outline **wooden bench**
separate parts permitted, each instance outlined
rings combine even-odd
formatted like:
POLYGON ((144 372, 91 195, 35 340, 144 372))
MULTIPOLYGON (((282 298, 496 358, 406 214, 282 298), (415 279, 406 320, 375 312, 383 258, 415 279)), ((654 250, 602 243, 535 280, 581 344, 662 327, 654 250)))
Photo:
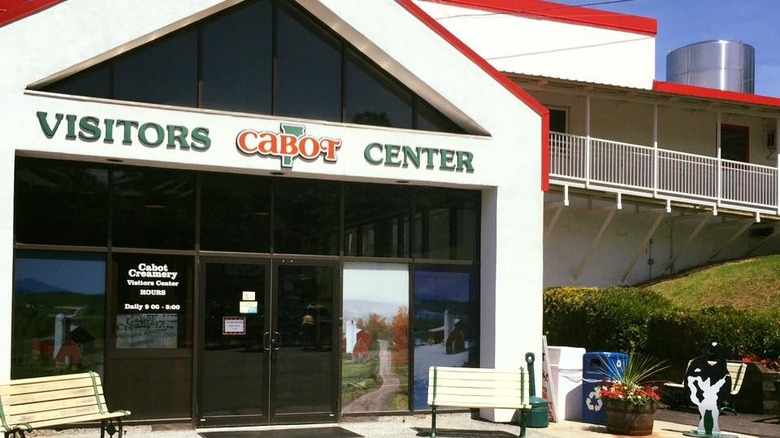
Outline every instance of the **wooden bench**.
POLYGON ((6 438, 13 436, 25 437, 25 433, 36 429, 85 422, 100 422, 101 438, 105 436, 106 431, 110 436, 118 432, 118 438, 124 434, 122 419, 130 415, 129 411, 122 410, 110 412, 106 404, 99 375, 94 372, 83 373, 14 380, 0 385, 0 422, 6 438))
MULTIPOLYGON (((720 410, 721 412, 728 411, 737 414, 734 399, 740 391, 745 375, 747 368, 747 363, 735 361, 727 361, 727 369, 731 378, 731 388, 728 400, 725 401, 724 405, 720 410)), ((683 383, 667 382, 664 384, 665 388, 674 388, 674 390, 679 391, 678 397, 682 398, 685 390, 684 381, 683 383)), ((686 376, 688 371, 687 369, 690 365, 691 361, 690 360, 686 368, 686 376)), ((712 365, 716 363, 716 361, 707 361, 712 365)), ((678 404, 681 401, 677 400, 678 404)), ((686 405, 689 402, 685 401, 686 405)))
POLYGON ((501 370, 481 368, 469 368, 433 366, 429 368, 428 402, 432 410, 432 420, 431 437, 436 438, 436 415, 438 407, 496 408, 519 409, 520 437, 525 437, 527 417, 532 408, 529 402, 529 388, 528 377, 523 368, 515 370, 501 370))

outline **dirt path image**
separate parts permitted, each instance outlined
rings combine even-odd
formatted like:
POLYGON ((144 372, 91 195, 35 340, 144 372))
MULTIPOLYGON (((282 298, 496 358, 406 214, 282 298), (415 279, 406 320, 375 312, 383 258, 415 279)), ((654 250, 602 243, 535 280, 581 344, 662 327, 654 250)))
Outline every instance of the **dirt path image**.
POLYGON ((391 365, 391 353, 388 348, 389 341, 383 340, 379 340, 379 376, 382 380, 382 385, 376 390, 366 394, 356 399, 351 403, 343 408, 343 413, 355 412, 378 411, 389 409, 394 398, 398 392, 399 378, 393 373, 391 365))

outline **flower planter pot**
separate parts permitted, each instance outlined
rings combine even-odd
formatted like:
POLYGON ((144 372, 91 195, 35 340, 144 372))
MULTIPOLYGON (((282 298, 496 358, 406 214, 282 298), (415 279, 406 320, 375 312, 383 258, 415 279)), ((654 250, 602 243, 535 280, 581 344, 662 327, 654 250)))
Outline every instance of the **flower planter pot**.
POLYGON ((655 409, 653 402, 643 406, 638 406, 624 400, 608 399, 604 399, 606 412, 605 411, 606 427, 608 432, 614 434, 635 436, 648 435, 652 435, 655 409))

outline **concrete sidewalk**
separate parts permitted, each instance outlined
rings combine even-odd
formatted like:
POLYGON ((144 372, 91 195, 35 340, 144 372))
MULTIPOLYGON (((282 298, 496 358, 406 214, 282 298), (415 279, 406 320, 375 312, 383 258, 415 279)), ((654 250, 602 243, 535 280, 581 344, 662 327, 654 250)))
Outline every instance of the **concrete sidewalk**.
MULTIPOLYGON (((430 415, 418 415, 367 417, 359 416, 343 418, 338 426, 368 438, 407 438, 427 436, 431 424, 430 415)), ((437 422, 440 437, 491 437, 518 436, 520 429, 517 425, 493 423, 472 417, 470 413, 437 414, 437 422)), ((132 425, 126 428, 126 438, 200 438, 199 432, 232 431, 267 431, 292 428, 291 426, 193 429, 190 423, 178 424, 132 425)), ((551 423, 547 428, 527 428, 527 438, 604 438, 616 436, 607 433, 605 426, 569 421, 551 423)), ((682 437, 682 433, 696 429, 689 424, 669 422, 655 418, 653 438, 661 438, 682 437)), ((63 438, 99 437, 99 429, 68 429, 63 431, 49 430, 34 431, 28 437, 45 436, 63 438)), ((721 424, 724 433, 731 433, 741 438, 755 438, 780 437, 780 425, 766 425, 777 429, 778 435, 752 435, 730 430, 721 424)), ((311 428, 331 426, 335 424, 294 426, 298 428, 311 428)), ((685 417, 684 422, 691 423, 691 419, 685 417)))

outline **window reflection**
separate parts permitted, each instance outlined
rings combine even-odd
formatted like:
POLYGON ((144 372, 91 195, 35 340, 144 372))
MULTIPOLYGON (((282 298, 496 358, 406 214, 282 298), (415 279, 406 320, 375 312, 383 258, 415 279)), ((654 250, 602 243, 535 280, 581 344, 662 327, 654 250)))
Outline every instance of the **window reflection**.
POLYGON ((277 182, 274 188, 274 204, 275 208, 274 225, 274 253, 337 255, 339 238, 340 183, 324 181, 286 180, 277 182))
POLYGON ((98 254, 40 251, 18 251, 15 263, 11 377, 15 379, 59 374, 65 372, 80 372, 91 370, 103 374, 105 339, 105 300, 106 268, 105 255, 98 254))
POLYGON ((18 159, 17 164, 15 202, 15 238, 17 242, 40 244, 49 244, 101 246, 106 245, 108 217, 107 203, 108 183, 108 170, 83 165, 48 161, 18 159))
POLYGON ((84 96, 108 98, 110 86, 109 81, 110 76, 108 63, 103 63, 82 72, 76 74, 51 85, 47 91, 58 93, 84 96))
POLYGON ((415 192, 415 214, 414 223, 415 227, 414 252, 415 257, 434 259, 475 260, 478 256, 478 222, 480 202, 480 192, 473 192, 444 189, 428 189, 415 192))
POLYGON ((359 185, 347 185, 345 192, 345 255, 356 256, 395 257, 408 257, 409 253, 410 232, 409 228, 411 213, 412 192, 407 187, 399 186, 363 184, 359 185))
POLYGON ((270 197, 270 180, 255 177, 213 174, 205 174, 202 179, 201 196, 201 248, 207 250, 262 252, 270 252, 270 220, 271 216, 270 197))
POLYGON ((193 29, 178 33, 154 44, 147 45, 116 60, 113 75, 113 98, 123 100, 194 107, 197 106, 197 84, 198 78, 197 65, 198 61, 197 32, 193 29))
POLYGON ((275 114, 286 116, 293 116, 325 120, 341 121, 341 64, 340 43, 336 38, 317 29, 317 25, 302 14, 288 7, 278 8, 277 21, 277 70, 284 73, 277 75, 276 103, 275 114))
POLYGON ((428 370, 431 365, 462 366, 478 366, 478 351, 477 340, 479 305, 476 280, 476 276, 470 267, 426 266, 417 266, 414 275, 414 368, 413 410, 427 410, 428 370))
POLYGON ((113 243, 115 246, 161 248, 193 248, 195 235, 195 183, 193 174, 186 172, 167 171, 151 169, 129 169, 115 170, 112 177, 112 189, 113 193, 112 218, 113 243))
POLYGON ((334 31, 291 2, 276 2, 269 0, 250 0, 96 66, 47 86, 43 90, 60 93, 161 104, 276 115, 363 124, 460 133, 462 129, 346 42, 334 31))
POLYGON ((202 106, 207 108, 271 114, 272 74, 272 52, 273 34, 271 1, 257 1, 223 15, 203 25, 202 98, 202 106))
POLYGON ((378 70, 360 58, 353 52, 349 50, 347 59, 345 88, 346 92, 346 105, 347 122, 379 126, 390 126, 406 128, 412 128, 412 94, 381 75, 378 70))

